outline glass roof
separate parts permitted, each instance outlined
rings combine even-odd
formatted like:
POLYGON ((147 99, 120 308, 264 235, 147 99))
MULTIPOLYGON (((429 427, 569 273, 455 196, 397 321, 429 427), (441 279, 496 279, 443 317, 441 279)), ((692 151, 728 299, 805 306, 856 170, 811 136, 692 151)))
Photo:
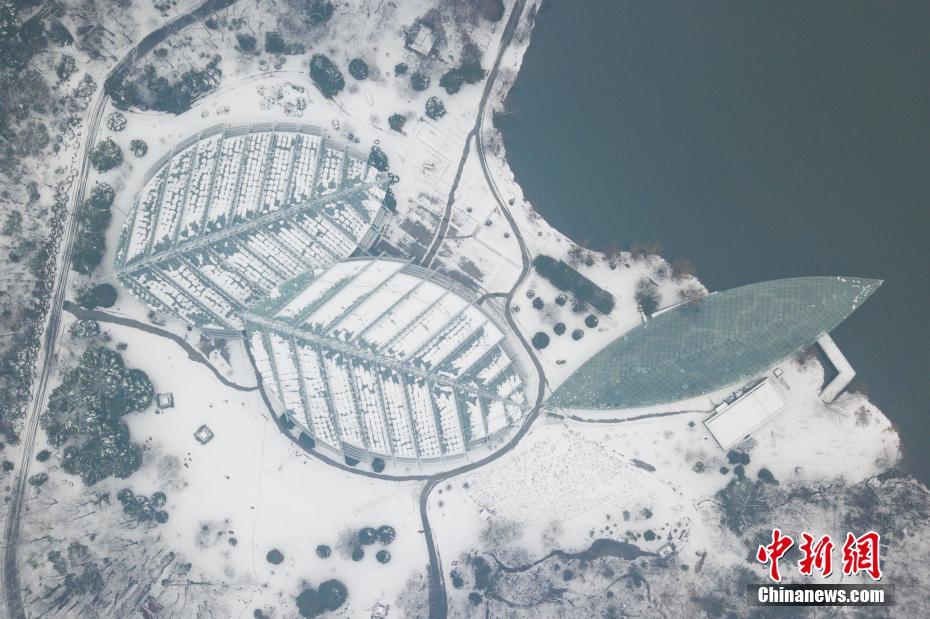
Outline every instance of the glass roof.
POLYGON ((804 277, 763 282, 714 293, 666 311, 617 338, 579 368, 553 394, 549 402, 569 408, 610 409, 650 405, 676 401, 704 394, 751 377, 814 342, 819 335, 833 329, 866 300, 881 284, 880 280, 840 277, 804 277))

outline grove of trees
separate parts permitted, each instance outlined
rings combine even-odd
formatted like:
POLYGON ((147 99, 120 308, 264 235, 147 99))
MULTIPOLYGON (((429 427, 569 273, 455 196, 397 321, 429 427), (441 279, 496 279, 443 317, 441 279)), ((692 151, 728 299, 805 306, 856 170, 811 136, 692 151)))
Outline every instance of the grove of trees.
POLYGON ((121 165, 123 161, 123 156, 121 148, 113 140, 108 138, 97 143, 90 154, 90 161, 94 168, 99 172, 105 172, 121 165))
POLYGON ((78 232, 72 251, 72 266, 76 272, 86 275, 91 273, 101 263, 105 250, 105 240, 106 230, 111 220, 111 208, 115 194, 111 186, 103 183, 99 183, 94 186, 89 195, 82 204, 77 214, 78 220, 78 232))
POLYGON ((125 479, 141 466, 141 448, 131 441, 128 427, 123 418, 127 414, 144 411, 150 404, 154 396, 154 388, 147 375, 141 370, 127 368, 119 352, 96 345, 88 348, 81 356, 77 365, 65 374, 61 383, 51 394, 47 408, 39 420, 52 445, 64 448, 62 467, 66 472, 80 476, 87 486, 112 476, 125 479))
POLYGON ((340 580, 332 579, 320 584, 318 591, 308 586, 298 595, 297 600, 298 611, 301 617, 309 618, 318 616, 326 612, 338 610, 345 602, 348 594, 346 586, 340 580))
POLYGON ((341 72, 337 66, 326 56, 322 54, 315 54, 312 58, 310 64, 309 75, 324 96, 331 99, 345 88, 345 81, 341 72))

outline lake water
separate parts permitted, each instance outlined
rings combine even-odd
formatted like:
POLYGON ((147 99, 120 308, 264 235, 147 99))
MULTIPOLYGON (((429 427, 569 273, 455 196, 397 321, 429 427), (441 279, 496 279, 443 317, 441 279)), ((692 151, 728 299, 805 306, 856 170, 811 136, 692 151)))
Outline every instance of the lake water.
POLYGON ((542 8, 522 69, 506 105, 516 120, 504 132, 509 161, 529 201, 557 229, 597 250, 641 240, 659 242, 667 259, 689 258, 708 289, 721 289, 773 278, 829 274, 884 278, 880 290, 832 334, 859 374, 854 386, 866 392, 900 429, 909 470, 930 483, 930 268, 930 2, 785 1, 638 2, 554 0, 542 8))

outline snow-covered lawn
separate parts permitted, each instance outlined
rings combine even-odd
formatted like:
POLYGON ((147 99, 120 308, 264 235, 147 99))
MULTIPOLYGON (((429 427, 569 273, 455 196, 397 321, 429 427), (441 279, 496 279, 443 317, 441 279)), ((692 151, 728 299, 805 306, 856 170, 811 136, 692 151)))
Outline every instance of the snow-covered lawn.
POLYGON ((135 493, 167 492, 170 520, 160 528, 162 542, 187 557, 212 580, 233 584, 241 611, 276 605, 290 615, 302 581, 317 585, 325 579, 338 578, 349 588, 348 615, 365 615, 376 602, 391 602, 414 570, 420 570, 426 559, 417 506, 420 483, 378 481, 341 471, 309 457, 282 435, 268 416, 257 392, 243 393, 222 387, 205 368, 188 360, 185 353, 172 342, 120 326, 103 325, 116 339, 130 345, 124 354, 129 365, 145 367, 158 390, 174 393, 175 407, 156 415, 154 409, 128 419, 133 439, 147 445, 143 468, 128 480, 108 483, 114 488, 131 487, 135 493), (397 529, 397 539, 387 547, 392 557, 387 566, 376 562, 374 555, 380 544, 366 547, 366 556, 358 563, 340 555, 336 548, 342 532, 387 524, 397 529), (204 446, 195 440, 194 432, 205 423, 216 436, 204 446), (266 561, 265 554, 275 547, 284 554, 284 562, 276 567, 266 561), (317 544, 331 545, 334 554, 327 560, 316 557, 317 544))

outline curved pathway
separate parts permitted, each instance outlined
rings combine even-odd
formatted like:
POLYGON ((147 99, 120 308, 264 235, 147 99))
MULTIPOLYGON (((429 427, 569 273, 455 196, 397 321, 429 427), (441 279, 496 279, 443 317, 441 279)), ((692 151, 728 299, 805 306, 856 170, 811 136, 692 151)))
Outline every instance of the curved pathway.
MULTIPOLYGON (((49 380, 53 372, 56 358, 54 354, 60 328, 61 314, 71 263, 71 253, 78 225, 75 213, 83 201, 90 171, 89 155, 94 143, 104 111, 109 101, 105 88, 100 88, 88 116, 84 137, 82 165, 73 196, 70 216, 59 241, 58 270, 48 311, 47 322, 39 352, 39 372, 33 386, 33 397, 24 419, 19 475, 13 484, 4 531, 4 550, 0 568, 6 616, 13 618, 25 617, 17 561, 17 553, 24 496, 41 411, 45 404, 49 380)), ((135 46, 108 72, 103 84, 124 78, 135 62, 167 37, 209 15, 234 4, 237 0, 208 0, 180 15, 145 37, 135 46)))
POLYGON ((239 391, 248 392, 257 390, 259 386, 245 386, 231 381, 221 374, 217 368, 205 356, 182 337, 170 331, 147 324, 134 319, 118 316, 98 310, 88 310, 70 301, 65 300, 63 304, 63 309, 80 319, 87 319, 130 327, 171 340, 185 350, 191 360, 204 365, 213 373, 218 380, 226 386, 239 391))
POLYGON ((428 573, 429 601, 429 614, 431 618, 444 619, 448 613, 448 606, 441 560, 433 537, 428 515, 428 501, 430 493, 436 486, 457 475, 467 472, 498 458, 512 450, 527 432, 538 417, 545 394, 546 380, 542 366, 514 320, 511 305, 514 294, 523 284, 529 275, 531 266, 530 255, 527 245, 494 180, 486 160, 482 134, 485 116, 485 107, 492 91, 502 58, 512 40, 525 6, 525 0, 518 0, 512 10, 504 30, 494 65, 488 77, 482 97, 475 125, 469 135, 449 197, 444 215, 433 243, 421 263, 427 267, 435 256, 444 239, 450 221, 455 192, 470 150, 470 139, 474 138, 484 177, 520 246, 522 266, 520 275, 512 287, 505 295, 505 316, 512 330, 522 343, 534 365, 538 375, 536 403, 519 430, 504 447, 491 456, 462 468, 432 477, 424 487, 420 495, 420 513, 429 556, 428 573))

